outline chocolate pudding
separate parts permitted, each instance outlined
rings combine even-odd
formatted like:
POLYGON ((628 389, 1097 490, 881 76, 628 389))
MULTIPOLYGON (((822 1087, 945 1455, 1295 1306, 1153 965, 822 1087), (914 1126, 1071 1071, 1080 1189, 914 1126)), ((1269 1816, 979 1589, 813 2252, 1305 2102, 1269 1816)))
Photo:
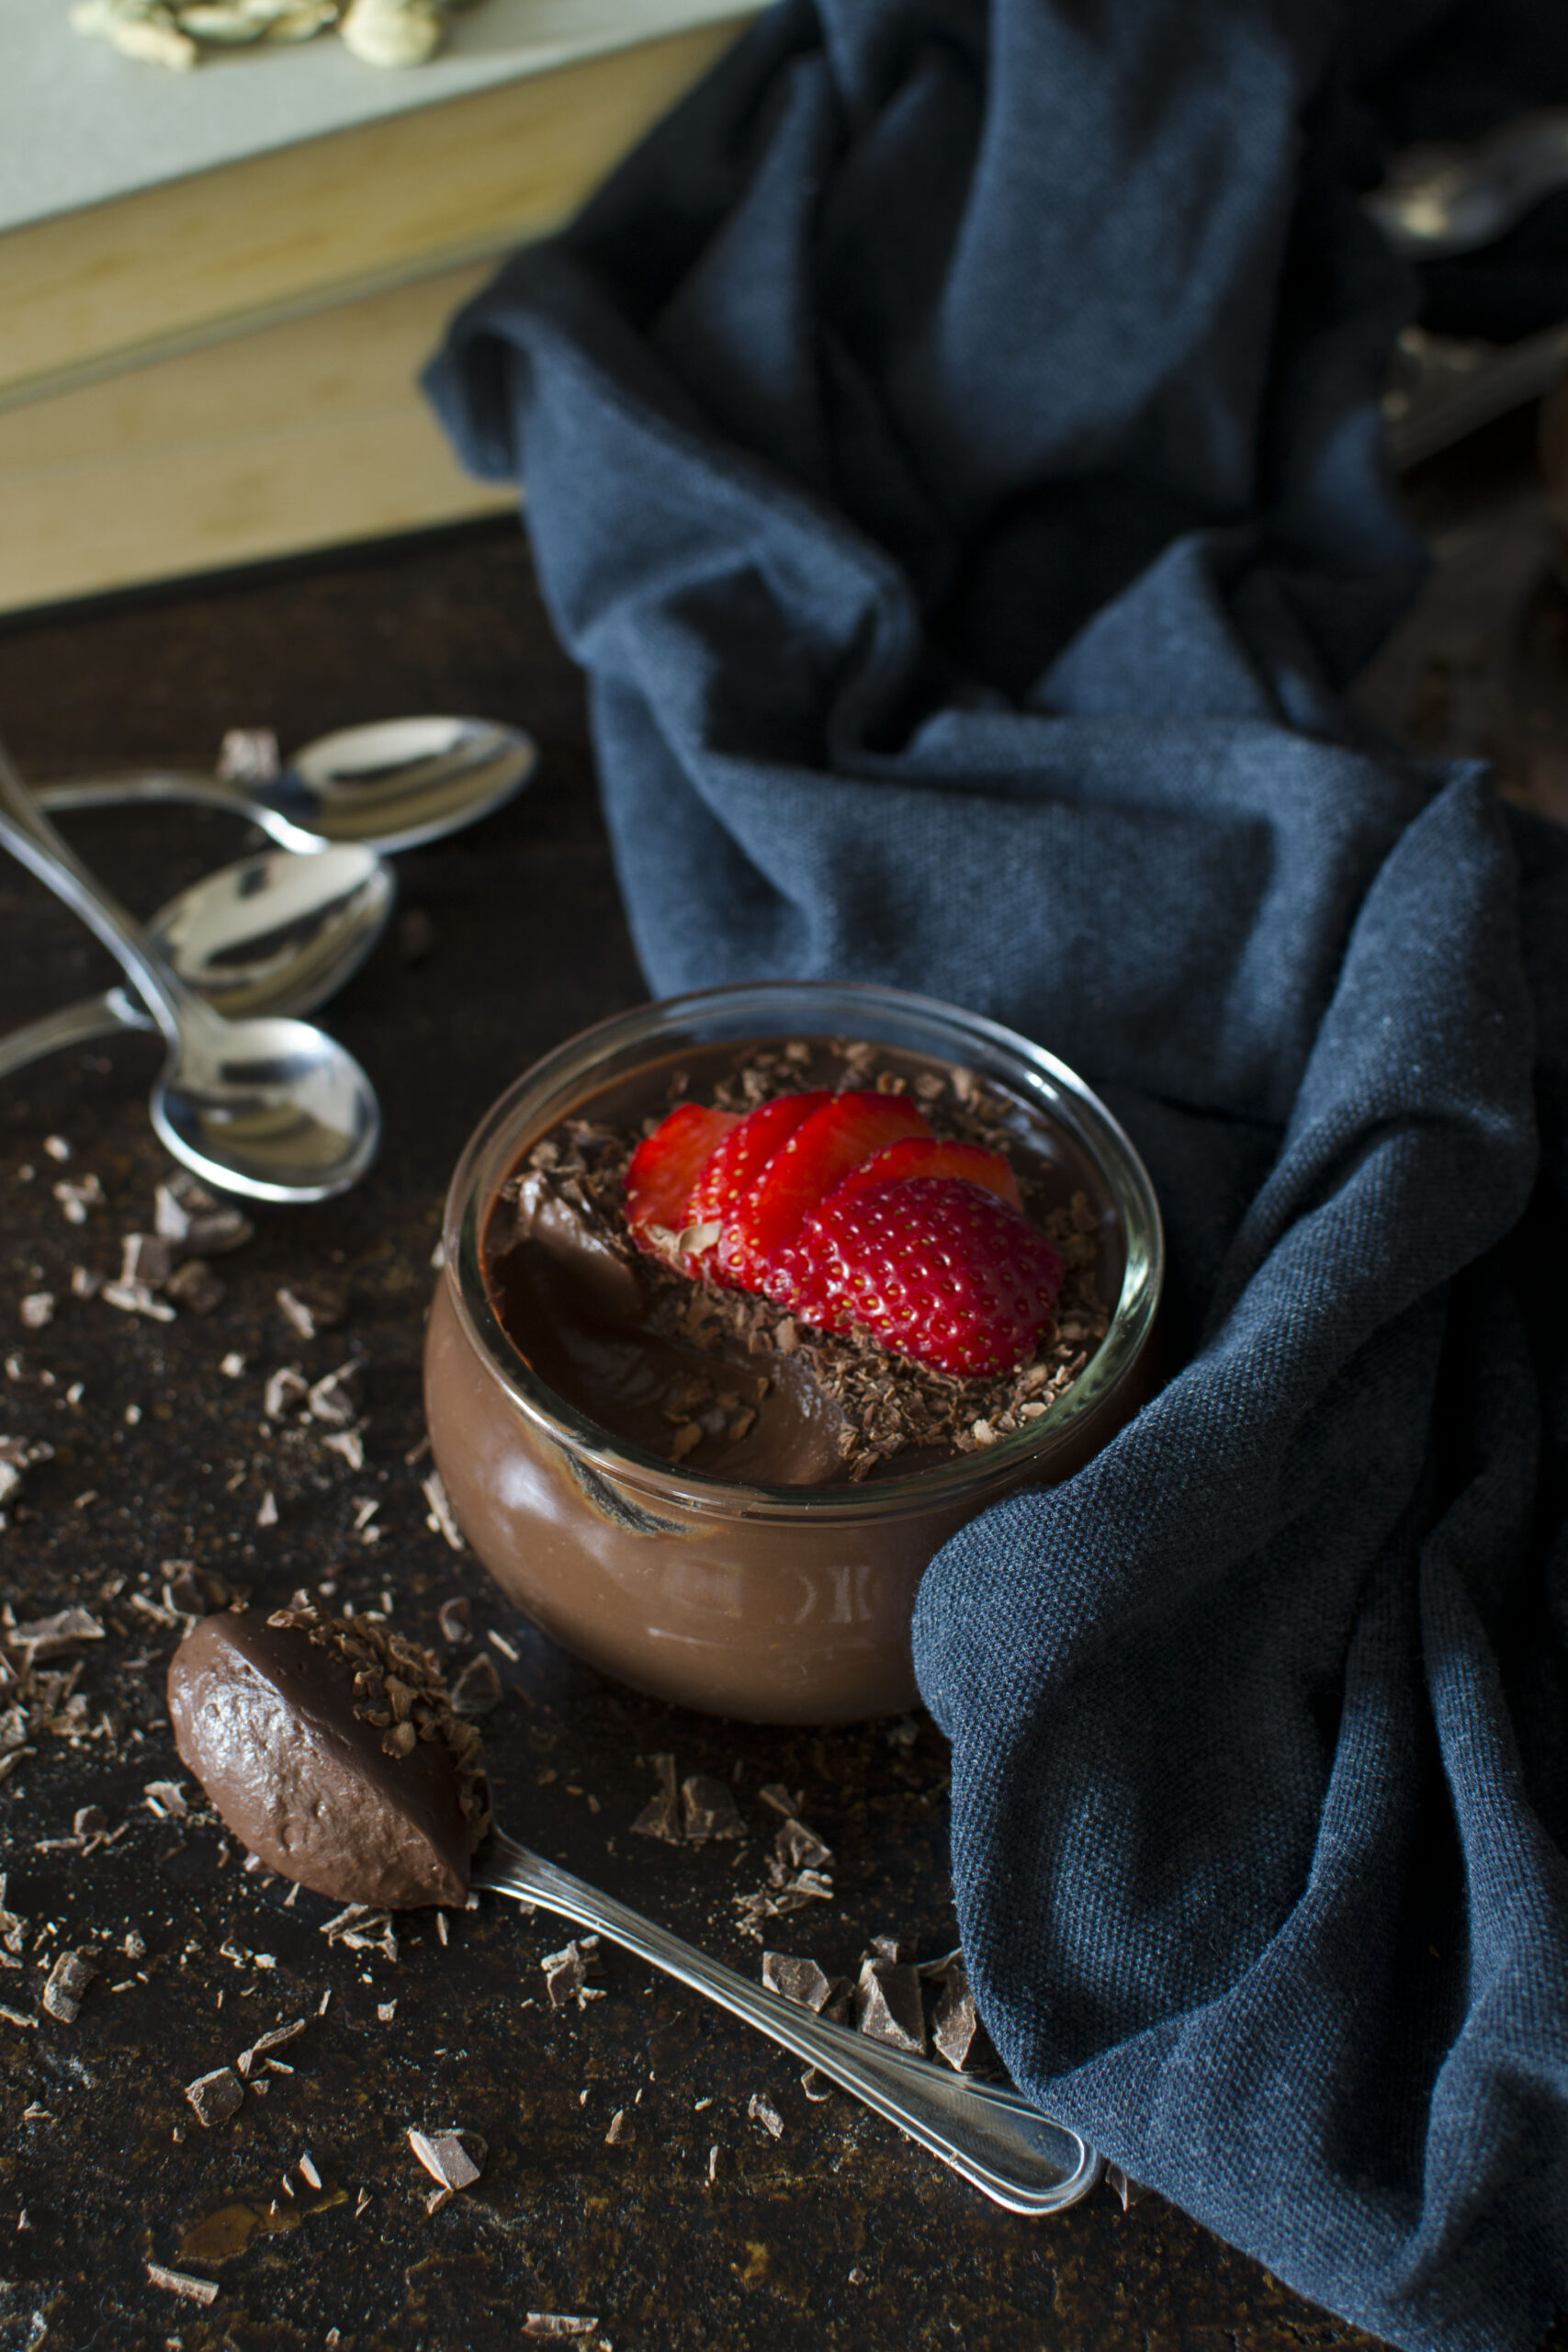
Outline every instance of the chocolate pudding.
POLYGON ((479 1129, 456 1177, 426 1355, 426 1406, 434 1456, 463 1532, 505 1591, 560 1641, 608 1672, 682 1703, 767 1720, 849 1720, 905 1708, 915 1700, 908 1627, 920 1571, 947 1535, 1019 1484, 1069 1476, 1143 1401, 1134 1376, 1158 1289, 1159 1223, 1146 1179, 1116 1125, 1070 1072, 992 1024, 889 991, 773 983, 655 1005, 590 1033, 523 1080, 479 1129), (908 1091, 939 1136, 999 1148, 1015 1171, 1025 1212, 1068 1261, 1055 1323, 1026 1363, 989 1380, 963 1379, 888 1353, 864 1333, 822 1334, 758 1295, 691 1281, 637 1250, 626 1231, 619 1190, 631 1148, 679 1102, 750 1109, 775 1092, 850 1087, 908 1091))
POLYGON ((369 1619, 334 1619, 303 1600, 265 1619, 237 1611, 204 1618, 182 1642, 169 1666, 168 1702, 178 1752, 230 1828, 273 1870, 337 1901, 389 1908, 464 1903, 470 1854, 490 1824, 476 1731, 453 1714, 440 1675, 425 1653, 369 1619))
POLYGON ((963 1069, 866 1043, 818 1039, 761 1042, 653 1066, 600 1096, 529 1148, 503 1182, 485 1226, 480 1257, 491 1303, 510 1340, 552 1389, 625 1445, 717 1478, 750 1486, 812 1487, 908 1474, 992 1444, 1047 1413, 1105 1338, 1122 1276, 1119 1239, 1088 1193, 1096 1172, 1018 1102, 963 1069), (891 1352, 865 1332, 818 1332, 780 1304, 754 1293, 700 1281, 634 1246, 625 1214, 626 1170, 647 1127, 682 1101, 742 1114, 782 1096, 862 1088, 915 1102, 935 1136, 998 1150, 1011 1164, 1024 1214, 1057 1247, 1067 1271, 1050 1331, 1022 1363, 990 1379, 964 1379, 891 1352))

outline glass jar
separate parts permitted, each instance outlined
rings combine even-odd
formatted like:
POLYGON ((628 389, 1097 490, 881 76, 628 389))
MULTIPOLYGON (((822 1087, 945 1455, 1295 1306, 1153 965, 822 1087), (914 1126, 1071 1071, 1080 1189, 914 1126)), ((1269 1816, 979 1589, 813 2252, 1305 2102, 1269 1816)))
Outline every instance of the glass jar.
POLYGON ((840 1723, 901 1711, 917 1701, 908 1636, 915 1592, 926 1564, 952 1532, 1012 1489, 1071 1476, 1122 1426, 1150 1393, 1146 1347, 1160 1292, 1164 1242, 1152 1183, 1126 1136, 1085 1084, 1053 1056, 989 1020, 901 991, 849 984, 768 982, 702 991, 642 1006, 579 1035, 526 1071, 485 1115, 461 1156, 447 1199, 444 1256, 425 1344, 426 1409, 434 1458, 465 1536, 504 1593, 563 1645, 605 1673, 682 1705, 753 1720, 840 1723), (1015 1107, 1030 1148, 1059 1167, 1064 1191, 1085 1192, 1100 1226, 1107 1336, 1046 1414, 982 1450, 857 1485, 761 1487, 708 1476, 617 1440, 546 1384, 500 1323, 487 1290, 480 1250, 501 1187, 547 1131, 650 1074, 733 1060, 737 1047, 799 1038, 857 1040, 974 1072, 1015 1107))

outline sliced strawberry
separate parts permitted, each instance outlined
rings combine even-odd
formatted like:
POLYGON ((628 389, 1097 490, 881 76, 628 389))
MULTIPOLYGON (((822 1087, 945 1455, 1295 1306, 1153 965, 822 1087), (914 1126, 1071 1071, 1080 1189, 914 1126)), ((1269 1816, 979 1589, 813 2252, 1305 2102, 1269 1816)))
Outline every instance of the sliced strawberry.
POLYGON ((889 1145, 852 1169, 840 1183, 835 1196, 901 1178, 918 1176, 964 1179, 989 1191, 1021 1215, 1022 1211, 1016 1176, 1004 1155, 972 1143, 947 1141, 923 1136, 910 1136, 889 1145))
POLYGON ((990 1375, 1024 1362, 1050 1322, 1064 1273, 1063 1261, 1043 1235, 989 1192, 963 1179, 914 1176, 857 1190, 843 1188, 819 1206, 773 1261, 774 1277, 795 1312, 822 1329, 840 1329, 862 1324, 886 1347, 961 1376, 990 1375))
POLYGON ((929 1136, 929 1126, 917 1106, 906 1097, 853 1090, 833 1095, 814 1111, 769 1162, 749 1197, 736 1205, 728 1231, 728 1263, 742 1286, 769 1290, 772 1261, 825 1196, 863 1159, 889 1144, 910 1136, 929 1136))
POLYGON ((689 1212, 694 1187, 703 1168, 718 1144, 740 1123, 740 1116, 689 1102, 677 1106, 637 1148, 628 1168, 626 1181, 627 1221, 637 1245, 649 1254, 674 1259, 673 1238, 693 1223, 689 1212))
POLYGON ((698 1175, 691 1198, 691 1223, 703 1227, 717 1222, 721 1228, 717 1240, 684 1255, 692 1272, 732 1287, 750 1287, 733 1251, 732 1220, 737 1208, 756 1188, 771 1161, 813 1113, 834 1099, 828 1091, 817 1090, 777 1097, 745 1116, 719 1143, 698 1175))

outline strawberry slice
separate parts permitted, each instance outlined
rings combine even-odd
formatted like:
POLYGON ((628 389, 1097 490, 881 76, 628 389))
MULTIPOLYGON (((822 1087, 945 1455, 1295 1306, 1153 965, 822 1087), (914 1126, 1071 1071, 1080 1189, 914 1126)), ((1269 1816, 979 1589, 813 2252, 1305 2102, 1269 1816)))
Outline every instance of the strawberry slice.
POLYGON ((717 1240, 683 1255, 690 1271, 729 1287, 752 1287, 740 1254, 735 1252, 732 1219, 737 1207, 756 1189, 771 1161, 810 1115, 835 1098, 824 1089, 780 1096, 747 1114, 721 1140, 696 1178, 690 1203, 690 1223, 702 1227, 717 1222, 721 1228, 717 1240))
POLYGON ((931 1137, 909 1136, 884 1148, 849 1171, 837 1188, 835 1197, 873 1185, 913 1176, 944 1177, 966 1180, 990 1192, 1021 1216, 1022 1208, 1016 1176, 1004 1155, 973 1143, 939 1140, 931 1137))
POLYGON ((627 1220, 635 1242, 646 1252, 680 1264, 674 1238, 694 1221, 689 1212, 695 1181, 716 1147, 740 1122, 740 1116, 689 1102, 678 1105, 637 1148, 629 1164, 626 1182, 627 1220))
POLYGON ((922 1114, 908 1097, 854 1089, 832 1095, 809 1115, 767 1165, 750 1196, 736 1204, 728 1229, 728 1261, 741 1285, 773 1293, 772 1261, 823 1199, 850 1170, 873 1153, 904 1137, 931 1134, 922 1114))
POLYGON ((773 1273, 795 1313, 824 1329, 840 1330, 859 1323, 887 1348, 964 1377, 996 1374, 1024 1362, 1048 1326, 1066 1269, 1046 1238, 987 1190, 961 1178, 915 1176, 855 1190, 844 1187, 820 1205, 774 1260, 773 1273))

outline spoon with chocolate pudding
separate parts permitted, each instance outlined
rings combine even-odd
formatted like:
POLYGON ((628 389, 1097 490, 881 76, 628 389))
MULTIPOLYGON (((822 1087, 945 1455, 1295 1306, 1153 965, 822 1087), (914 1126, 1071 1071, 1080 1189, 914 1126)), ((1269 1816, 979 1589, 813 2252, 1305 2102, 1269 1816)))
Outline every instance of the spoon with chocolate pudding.
POLYGON ((493 1826, 477 1731, 456 1715, 437 1668, 423 1651, 372 1619, 333 1619, 302 1596, 267 1619, 237 1611, 203 1619, 178 1646, 168 1673, 169 1710, 179 1753, 231 1829, 272 1869, 334 1900, 395 1908, 464 1902, 470 1887, 553 1912, 618 1944, 766 2035, 890 2120, 1005 2209, 1032 2216, 1060 2210, 1083 2196, 1100 2177, 1102 2162, 1082 2141, 1010 2089, 976 2081, 872 2041, 758 1985, 493 1826))

